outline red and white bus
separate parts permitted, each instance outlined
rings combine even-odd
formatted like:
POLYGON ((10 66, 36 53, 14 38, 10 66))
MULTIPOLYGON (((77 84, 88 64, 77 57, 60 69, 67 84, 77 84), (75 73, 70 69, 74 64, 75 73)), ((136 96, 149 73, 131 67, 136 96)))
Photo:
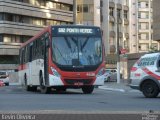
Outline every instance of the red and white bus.
POLYGON ((90 26, 72 25, 60 25, 58 26, 50 26, 23 44, 20 49, 20 59, 19 74, 19 78, 24 86, 26 87, 26 90, 31 91, 36 90, 39 86, 42 93, 49 93, 51 89, 55 89, 58 91, 64 91, 69 88, 82 88, 83 93, 88 94, 92 93, 94 89, 94 86, 104 85, 104 76, 103 76, 105 64, 104 59, 105 59, 104 50, 104 45, 102 40, 101 31, 99 27, 90 26))

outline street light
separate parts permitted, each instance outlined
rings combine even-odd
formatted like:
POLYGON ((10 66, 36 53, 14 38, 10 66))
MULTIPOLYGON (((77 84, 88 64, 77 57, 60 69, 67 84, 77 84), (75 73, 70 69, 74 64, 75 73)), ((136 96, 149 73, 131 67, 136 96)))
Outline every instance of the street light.
POLYGON ((117 13, 117 46, 116 44, 117 52, 117 83, 120 83, 120 59, 119 46, 119 17, 120 19, 119 14, 121 13, 117 13))

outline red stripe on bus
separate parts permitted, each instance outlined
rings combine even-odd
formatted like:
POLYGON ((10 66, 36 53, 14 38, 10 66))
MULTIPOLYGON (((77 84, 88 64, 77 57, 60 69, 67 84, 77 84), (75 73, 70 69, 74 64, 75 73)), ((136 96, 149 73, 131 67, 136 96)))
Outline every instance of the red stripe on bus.
POLYGON ((23 70, 27 69, 27 68, 26 64, 22 64, 24 65, 19 65, 18 70, 21 71, 19 70, 23 70))
POLYGON ((158 75, 157 75, 148 69, 146 68, 141 69, 147 74, 157 79, 158 80, 160 80, 160 76, 158 75))

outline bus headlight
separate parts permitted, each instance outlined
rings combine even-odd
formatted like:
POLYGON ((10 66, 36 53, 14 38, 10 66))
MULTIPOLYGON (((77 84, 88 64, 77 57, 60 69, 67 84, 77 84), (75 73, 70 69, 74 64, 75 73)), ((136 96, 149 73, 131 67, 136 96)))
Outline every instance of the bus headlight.
POLYGON ((96 76, 97 77, 102 76, 103 75, 105 70, 104 69, 103 67, 102 70, 101 68, 96 76))
POLYGON ((52 72, 54 76, 59 77, 60 77, 60 75, 57 71, 57 70, 52 67, 51 68, 52 72))

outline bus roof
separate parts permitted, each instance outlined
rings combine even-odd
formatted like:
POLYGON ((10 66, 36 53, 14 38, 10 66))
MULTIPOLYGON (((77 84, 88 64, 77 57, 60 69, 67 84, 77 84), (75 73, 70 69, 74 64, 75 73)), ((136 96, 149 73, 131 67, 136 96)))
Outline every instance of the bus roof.
POLYGON ((31 38, 27 41, 22 44, 20 48, 22 48, 33 41, 37 38, 39 37, 43 34, 48 31, 49 33, 50 31, 50 29, 54 27, 58 28, 60 27, 64 27, 68 28, 66 27, 79 28, 93 28, 98 29, 99 28, 100 30, 100 27, 96 26, 92 26, 82 25, 75 25, 69 24, 71 25, 59 25, 49 26, 44 29, 31 38))
POLYGON ((52 27, 50 26, 49 26, 45 28, 34 36, 27 41, 22 44, 20 48, 22 48, 33 41, 37 38, 39 37, 46 32, 50 30, 48 29, 52 27))

